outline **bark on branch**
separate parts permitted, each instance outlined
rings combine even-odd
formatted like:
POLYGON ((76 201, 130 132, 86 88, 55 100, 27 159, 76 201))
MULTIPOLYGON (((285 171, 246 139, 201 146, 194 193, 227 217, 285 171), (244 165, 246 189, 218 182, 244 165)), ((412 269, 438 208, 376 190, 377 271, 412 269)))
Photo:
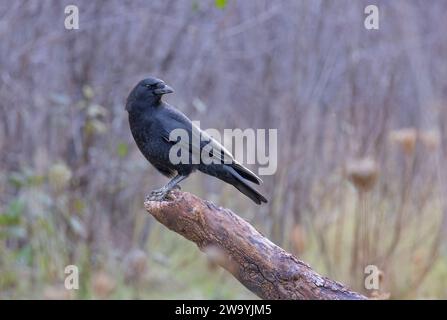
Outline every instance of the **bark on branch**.
POLYGON ((319 275, 306 264, 273 243, 262 235, 246 221, 228 209, 218 207, 212 203, 185 192, 175 191, 170 193, 170 199, 162 202, 149 201, 145 202, 145 209, 162 224, 193 242, 215 262, 229 271, 246 287, 261 298, 266 299, 367 299, 360 294, 350 291, 340 283, 319 275))

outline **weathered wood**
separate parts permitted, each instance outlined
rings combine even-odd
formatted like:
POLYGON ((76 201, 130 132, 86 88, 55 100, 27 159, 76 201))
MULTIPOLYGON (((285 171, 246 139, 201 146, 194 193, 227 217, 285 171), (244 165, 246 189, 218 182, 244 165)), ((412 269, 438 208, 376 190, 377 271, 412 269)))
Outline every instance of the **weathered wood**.
POLYGON ((246 221, 228 209, 218 207, 212 203, 185 192, 175 191, 170 194, 170 200, 160 202, 152 201, 145 202, 145 209, 162 224, 193 242, 215 262, 229 271, 246 287, 261 298, 266 299, 367 299, 358 293, 350 291, 340 283, 319 275, 309 266, 281 248, 262 235, 246 221))

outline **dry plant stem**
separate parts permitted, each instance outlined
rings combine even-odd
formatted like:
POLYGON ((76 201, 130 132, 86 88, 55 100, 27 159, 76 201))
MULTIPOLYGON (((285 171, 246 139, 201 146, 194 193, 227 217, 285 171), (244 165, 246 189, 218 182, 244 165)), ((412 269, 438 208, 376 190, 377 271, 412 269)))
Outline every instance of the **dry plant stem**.
POLYGON ((372 251, 371 255, 375 262, 376 261, 379 254, 379 251, 381 239, 381 230, 383 227, 383 210, 381 209, 375 214, 373 214, 374 220, 373 238, 372 243, 372 251))
MULTIPOLYGON (((329 274, 330 276, 332 273, 332 266, 330 253, 330 249, 327 244, 325 237, 327 234, 327 224, 323 222, 322 224, 317 221, 312 220, 314 219, 309 219, 309 224, 316 236, 317 243, 319 250, 321 254, 321 259, 324 264, 324 266, 329 274)), ((319 207, 315 208, 315 206, 309 203, 308 208, 309 212, 311 212, 311 216, 317 216, 317 214, 320 210, 319 207)), ((321 198, 325 198, 325 195, 321 195, 321 198)))
POLYGON ((407 293, 412 293, 416 292, 435 263, 438 257, 442 236, 442 225, 438 229, 435 238, 432 243, 428 257, 426 262, 422 268, 416 276, 415 280, 411 284, 407 290, 407 293))
POLYGON ((355 214, 355 219, 353 233, 352 249, 351 256, 351 267, 350 271, 356 280, 357 278, 359 258, 359 248, 360 238, 361 216, 361 206, 363 195, 363 191, 359 190, 358 193, 358 200, 356 205, 355 214))
POLYGON ((339 198, 338 200, 341 205, 341 211, 340 216, 337 220, 335 236, 334 243, 334 263, 339 265, 341 257, 341 252, 343 248, 344 234, 346 218, 346 212, 347 210, 346 205, 346 201, 344 201, 343 196, 344 192, 341 192, 341 197, 339 194, 339 198))
POLYGON ((210 202, 185 192, 175 191, 170 194, 171 199, 160 202, 149 201, 145 203, 145 209, 161 223, 171 230, 178 233, 196 244, 202 251, 207 252, 207 248, 216 248, 222 257, 215 262, 226 269, 251 291, 263 299, 367 299, 360 294, 350 291, 340 283, 319 275, 306 264, 273 243, 262 235, 246 221, 227 209, 218 207, 210 202))
MULTIPOLYGON (((443 201, 442 206, 442 213, 441 218, 439 222, 436 234, 431 246, 430 252, 426 262, 424 266, 413 282, 408 290, 408 294, 417 291, 434 264, 435 264, 439 254, 439 250, 441 246, 445 224, 447 217, 447 207, 445 201, 443 201)), ((437 169, 438 183, 442 194, 446 194, 447 188, 446 182, 447 180, 443 171, 440 170, 441 166, 441 161, 438 157, 437 162, 437 169)))
POLYGON ((357 207, 355 211, 355 221, 353 239, 353 244, 351 256, 351 273, 355 279, 355 284, 360 287, 363 280, 362 276, 364 267, 370 263, 371 256, 370 255, 369 223, 368 197, 367 191, 362 190, 358 190, 358 198, 357 207))
MULTIPOLYGON (((416 291, 422 283, 425 278, 431 269, 433 265, 438 257, 441 244, 443 237, 443 233, 445 225, 447 218, 447 206, 445 200, 442 203, 442 213, 441 218, 439 222, 436 234, 432 244, 429 256, 425 265, 410 287, 409 292, 416 291)), ((441 162, 443 158, 437 158, 437 174, 439 187, 442 194, 447 194, 447 188, 445 171, 440 170, 441 166, 441 162)), ((445 155, 445 151, 440 153, 445 155)))
POLYGON ((382 263, 382 264, 386 264, 390 259, 397 247, 402 234, 405 213, 409 204, 409 199, 411 192, 414 174, 415 156, 411 154, 411 158, 406 160, 404 175, 404 181, 402 190, 401 194, 400 205, 397 213, 394 227, 394 231, 391 242, 389 246, 386 250, 384 256, 379 259, 382 263))
POLYGON ((363 226, 362 235, 362 243, 363 241, 362 248, 363 246, 362 255, 362 266, 361 264, 362 269, 371 262, 369 261, 370 257, 370 253, 369 232, 369 215, 370 213, 368 209, 368 198, 365 193, 360 201, 362 201, 361 208, 361 214, 363 217, 363 221, 362 228, 363 226))

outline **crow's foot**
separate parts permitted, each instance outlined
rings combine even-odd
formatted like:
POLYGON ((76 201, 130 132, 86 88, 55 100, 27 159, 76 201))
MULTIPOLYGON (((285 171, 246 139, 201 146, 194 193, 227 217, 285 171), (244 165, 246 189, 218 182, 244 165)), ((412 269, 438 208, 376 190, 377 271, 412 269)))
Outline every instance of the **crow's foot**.
POLYGON ((163 188, 152 191, 146 198, 146 201, 163 201, 169 192, 167 189, 163 188))
POLYGON ((162 201, 166 199, 172 189, 176 189, 179 190, 182 188, 178 185, 176 185, 171 189, 169 189, 165 187, 152 191, 148 196, 147 195, 145 201, 162 201))

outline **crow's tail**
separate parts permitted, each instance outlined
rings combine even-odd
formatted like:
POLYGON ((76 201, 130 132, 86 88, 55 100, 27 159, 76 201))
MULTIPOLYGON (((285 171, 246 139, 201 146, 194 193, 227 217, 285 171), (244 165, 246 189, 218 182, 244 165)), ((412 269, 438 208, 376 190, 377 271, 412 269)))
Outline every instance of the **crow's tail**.
POLYGON ((199 166, 199 170, 207 174, 218 178, 223 181, 232 185, 245 195, 251 199, 257 204, 268 203, 267 199, 249 185, 248 182, 249 181, 259 184, 261 181, 256 175, 241 165, 233 163, 234 164, 214 164, 199 166))
POLYGON ((248 180, 254 183, 259 185, 262 181, 259 177, 247 168, 235 161, 230 165, 242 178, 243 178, 248 180))
POLYGON ((231 184, 241 192, 248 197, 253 200, 256 204, 260 205, 262 203, 268 203, 267 199, 249 185, 247 183, 241 175, 232 167, 226 166, 226 168, 231 174, 231 181, 226 181, 231 184))

